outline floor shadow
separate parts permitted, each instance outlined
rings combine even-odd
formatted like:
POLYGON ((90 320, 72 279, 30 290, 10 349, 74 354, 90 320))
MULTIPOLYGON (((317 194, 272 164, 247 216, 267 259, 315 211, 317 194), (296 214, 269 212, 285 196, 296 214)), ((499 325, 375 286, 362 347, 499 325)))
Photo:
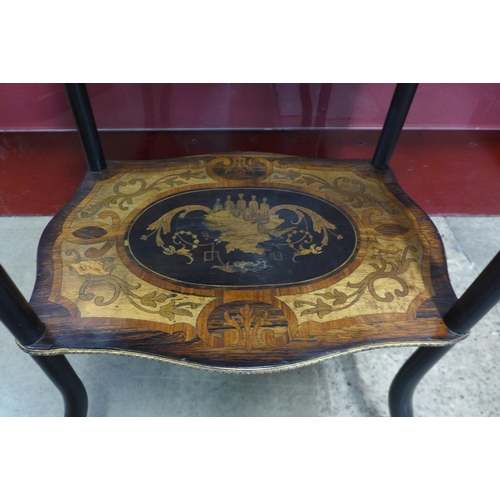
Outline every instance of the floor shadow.
POLYGON ((342 369, 344 375, 345 381, 349 388, 349 392, 352 396, 353 405, 355 403, 360 415, 371 417, 381 416, 377 408, 371 400, 368 393, 370 389, 364 383, 360 376, 354 355, 345 355, 338 358, 339 363, 342 369))

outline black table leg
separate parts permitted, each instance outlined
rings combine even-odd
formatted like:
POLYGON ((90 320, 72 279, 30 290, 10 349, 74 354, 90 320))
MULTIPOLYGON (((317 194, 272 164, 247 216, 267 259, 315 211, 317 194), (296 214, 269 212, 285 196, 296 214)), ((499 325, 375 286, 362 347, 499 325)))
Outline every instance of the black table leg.
MULTIPOLYGON (((22 345, 29 345, 35 343, 44 334, 45 326, 0 264, 0 319, 22 345)), ((33 358, 63 395, 66 416, 86 416, 88 404, 87 394, 83 384, 67 360, 64 356, 33 356, 33 358)))
POLYGON ((63 397, 66 417, 86 417, 88 408, 88 399, 86 390, 82 382, 67 360, 64 356, 30 356, 40 367, 48 377, 60 391, 63 397))
POLYGON ((405 363, 398 372, 391 385, 389 393, 389 407, 391 416, 408 417, 413 416, 413 411, 412 400, 414 391, 420 381, 423 377, 454 345, 449 346, 435 347, 420 347, 405 363))

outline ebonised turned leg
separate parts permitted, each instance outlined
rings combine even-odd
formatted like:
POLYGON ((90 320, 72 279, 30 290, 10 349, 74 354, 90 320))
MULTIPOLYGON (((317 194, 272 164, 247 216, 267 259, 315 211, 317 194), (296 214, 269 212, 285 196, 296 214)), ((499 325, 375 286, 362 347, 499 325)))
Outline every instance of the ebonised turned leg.
MULTIPOLYGON (((22 345, 29 345, 34 343, 44 334, 45 326, 0 264, 0 319, 22 345)), ((67 360, 64 356, 38 357, 32 357, 62 394, 65 406, 65 416, 86 416, 88 403, 87 394, 83 384, 67 360)))
MULTIPOLYGON (((458 334, 465 335, 500 301, 500 251, 476 279, 443 317, 444 322, 449 329, 458 334)), ((389 404, 391 416, 413 416, 412 401, 413 392, 420 380, 431 367, 450 350, 452 346, 443 347, 421 347, 407 360, 394 379, 389 392, 389 404)))
POLYGON ((98 131, 95 121, 91 104, 85 84, 81 83, 74 83, 72 84, 65 84, 65 88, 70 105, 74 116, 78 132, 83 148, 89 169, 95 172, 102 171, 106 168, 106 164, 98 131))
POLYGON ((405 363, 398 372, 391 385, 389 393, 389 407, 391 416, 396 417, 413 417, 413 411, 412 400, 414 391, 420 381, 424 376, 454 345, 449 346, 437 347, 420 347, 405 363))
POLYGON ((40 367, 59 390, 63 397, 66 417, 83 417, 87 416, 88 404, 88 399, 86 390, 82 382, 67 360, 64 356, 30 356, 40 367))
POLYGON ((372 161, 372 166, 379 170, 384 170, 388 167, 397 143, 412 102, 418 86, 416 83, 403 84, 399 83, 396 87, 384 124, 372 161))

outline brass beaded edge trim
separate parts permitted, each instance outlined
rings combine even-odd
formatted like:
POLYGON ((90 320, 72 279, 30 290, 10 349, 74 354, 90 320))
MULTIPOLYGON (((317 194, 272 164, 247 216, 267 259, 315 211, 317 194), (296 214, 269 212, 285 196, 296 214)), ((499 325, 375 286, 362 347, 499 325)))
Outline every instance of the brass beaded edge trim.
POLYGON ((470 334, 466 334, 450 341, 434 341, 430 342, 414 341, 388 343, 350 348, 346 350, 322 356, 309 360, 292 363, 288 365, 258 368, 248 368, 212 367, 193 362, 183 361, 150 354, 138 353, 130 351, 105 349, 82 349, 58 348, 48 351, 33 351, 23 346, 16 340, 18 347, 25 352, 33 356, 51 356, 73 354, 102 354, 124 356, 147 359, 169 363, 177 365, 202 370, 221 373, 245 374, 249 375, 256 374, 273 373, 301 368, 340 356, 370 350, 392 347, 440 347, 453 345, 465 339, 470 334))

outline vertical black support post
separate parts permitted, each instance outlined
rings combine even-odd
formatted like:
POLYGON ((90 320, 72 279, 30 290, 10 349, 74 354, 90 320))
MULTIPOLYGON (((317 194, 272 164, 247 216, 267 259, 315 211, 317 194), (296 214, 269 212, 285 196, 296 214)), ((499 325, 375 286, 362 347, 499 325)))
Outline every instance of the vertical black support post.
POLYGON ((479 322, 489 311, 493 307, 500 301, 500 251, 445 315, 443 319, 448 328, 457 333, 464 334, 469 332, 477 322, 479 322))
MULTIPOLYGON (((44 325, 0 264, 0 319, 22 345, 34 344, 43 334, 45 329, 44 325)), ((86 416, 88 407, 88 400, 86 391, 81 381, 65 357, 59 356, 33 356, 34 360, 61 392, 64 400, 66 416, 86 416)))
POLYGON ((372 161, 372 166, 379 170, 383 170, 388 167, 398 140, 416 91, 419 84, 397 84, 384 124, 372 161))
POLYGON ((76 83, 72 84, 65 84, 65 88, 67 95, 75 120, 84 151, 88 166, 91 171, 102 171, 106 168, 106 164, 95 121, 86 87, 84 83, 76 83))
POLYGON ((419 382, 424 376, 454 345, 449 346, 431 347, 422 347, 418 348, 399 370, 392 383, 389 392, 389 403, 390 415, 393 417, 413 417, 413 412, 412 401, 414 392, 419 382))

